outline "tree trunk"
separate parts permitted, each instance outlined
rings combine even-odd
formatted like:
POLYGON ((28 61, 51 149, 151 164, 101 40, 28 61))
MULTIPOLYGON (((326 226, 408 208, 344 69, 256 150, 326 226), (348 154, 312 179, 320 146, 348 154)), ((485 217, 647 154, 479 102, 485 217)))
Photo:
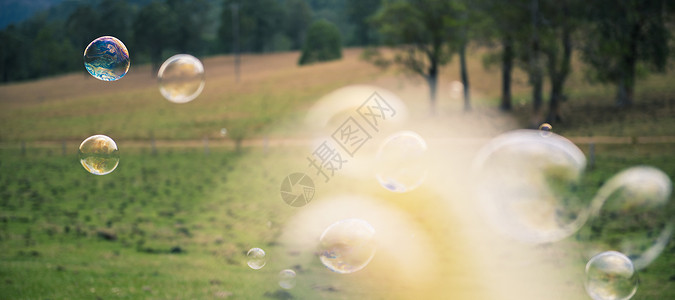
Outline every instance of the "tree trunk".
POLYGON ((533 88, 532 92, 533 110, 533 125, 538 125, 541 121, 541 114, 543 83, 540 58, 539 55, 540 49, 538 31, 538 25, 539 11, 538 0, 532 0, 531 15, 532 13, 532 39, 530 63, 530 82, 533 88))
POLYGON ((617 87, 617 91, 616 106, 622 108, 628 107, 632 105, 633 96, 634 80, 630 79, 630 75, 626 74, 627 69, 626 71, 622 71, 617 87))
POLYGON ((640 25, 636 22, 632 27, 628 52, 624 54, 622 67, 618 84, 618 89, 617 93, 616 106, 621 108, 631 106, 633 101, 633 94, 635 82, 635 74, 638 37, 639 38, 640 25))
POLYGON ((435 116, 436 112, 436 108, 437 86, 437 74, 432 75, 430 74, 427 78, 428 86, 429 84, 430 100, 430 114, 435 116))
POLYGON ((463 86, 464 98, 464 111, 471 111, 470 94, 470 88, 467 69, 466 62, 466 44, 464 43, 460 48, 459 54, 460 58, 460 73, 463 86))
MULTIPOLYGON (((554 51, 549 56, 549 63, 551 86, 551 92, 549 104, 549 111, 546 119, 550 123, 561 121, 561 118, 559 108, 560 103, 564 98, 564 85, 571 68, 571 55, 572 51, 571 38, 571 28, 568 26, 563 26, 561 36, 561 40, 563 48, 563 56, 558 70, 557 67, 557 56, 554 51)), ((566 17, 568 11, 566 5, 563 9, 566 17)))
POLYGON ((430 114, 435 116, 436 112, 436 104, 437 92, 438 70, 437 65, 433 60, 429 68, 429 72, 427 76, 427 81, 429 86, 430 96, 430 114))
POLYGON ((505 111, 509 111, 512 109, 511 88, 511 80, 513 65, 514 54, 512 40, 511 36, 506 36, 502 41, 503 48, 502 59, 502 95, 501 99, 500 110, 505 111))
POLYGON ((152 64, 151 72, 151 76, 156 76, 160 67, 161 61, 161 54, 162 50, 158 48, 157 49, 153 49, 151 53, 151 66, 152 64))

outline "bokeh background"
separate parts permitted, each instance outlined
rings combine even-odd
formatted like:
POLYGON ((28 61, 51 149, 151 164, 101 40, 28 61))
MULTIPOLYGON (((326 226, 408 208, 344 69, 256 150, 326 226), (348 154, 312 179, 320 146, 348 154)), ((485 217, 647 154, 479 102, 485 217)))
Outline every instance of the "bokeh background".
MULTIPOLYGON (((638 165, 651 165, 675 179, 675 87, 672 76, 675 5, 666 1, 430 0, 309 0, 87 1, 65 0, 19 1, 1 0, 0 11, 0 298, 7 299, 450 299, 590 299, 584 288, 584 232, 592 231, 604 238, 622 239, 622 227, 607 237, 601 229, 586 228, 560 241, 533 244, 517 241, 490 226, 472 188, 471 165, 479 150, 495 136, 518 129, 536 129, 545 122, 584 152, 587 163, 576 194, 589 202, 601 186, 621 170, 638 165), (397 115, 383 122, 371 139, 327 181, 308 166, 308 156, 375 92, 394 106, 397 115), (416 190, 396 194, 381 187, 372 170, 378 147, 388 136, 402 130, 416 131, 428 143, 426 179, 416 190), (317 257, 316 245, 323 230, 333 222, 348 218, 366 219, 376 230, 377 253, 364 269, 349 275, 329 271, 317 257), (205 68, 205 88, 195 100, 180 105, 165 100, 157 88, 157 71, 164 60, 181 52, 200 58, 205 68), (93 39, 109 34, 122 40, 130 52, 131 70, 119 81, 105 82, 93 78, 83 67, 82 52, 93 39), (120 165, 105 177, 89 174, 78 162, 78 145, 95 133, 112 137, 120 148, 120 165), (316 188, 312 202, 298 208, 287 205, 279 194, 282 180, 295 171, 312 175, 316 188), (246 253, 255 246, 266 250, 267 264, 257 271, 248 267, 246 253), (296 271, 296 286, 286 290, 278 285, 278 273, 285 268, 296 271)), ((634 299, 675 299, 675 245, 671 240, 652 264, 639 272, 640 284, 634 299)), ((672 195, 662 209, 662 222, 674 218, 672 195)), ((627 217, 625 230, 634 225, 627 217)))

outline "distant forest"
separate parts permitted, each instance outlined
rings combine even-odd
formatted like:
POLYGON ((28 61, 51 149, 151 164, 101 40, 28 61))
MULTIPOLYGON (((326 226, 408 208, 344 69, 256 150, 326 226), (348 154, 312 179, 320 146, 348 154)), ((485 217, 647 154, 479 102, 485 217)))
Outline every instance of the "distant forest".
POLYGON ((14 5, 9 1, 3 4, 4 8, 10 10, 15 7, 18 11, 4 11, 3 18, 11 16, 18 18, 37 7, 49 7, 17 23, 10 24, 0 32, 0 82, 18 81, 48 76, 83 69, 81 57, 86 46, 95 38, 106 35, 112 35, 123 41, 129 50, 133 63, 153 63, 156 69, 163 60, 176 53, 187 53, 200 57, 233 52, 233 7, 237 10, 240 44, 240 51, 246 53, 261 53, 298 50, 302 48, 307 29, 313 21, 327 20, 339 28, 345 46, 368 45, 377 43, 377 32, 365 22, 366 17, 372 15, 379 6, 380 0, 176 0, 111 0, 81 1, 75 0, 53 1, 43 0, 26 7, 14 5), (58 2, 50 7, 48 2, 58 2))
POLYGON ((435 102, 439 69, 457 55, 460 62, 460 71, 464 92, 465 109, 470 110, 470 85, 465 54, 479 47, 487 49, 484 59, 485 65, 499 65, 502 73, 502 93, 500 109, 511 110, 511 73, 516 68, 526 71, 531 86, 534 111, 539 112, 543 108, 544 82, 550 82, 549 120, 558 120, 558 105, 565 100, 564 86, 572 69, 572 59, 578 56, 584 63, 584 74, 589 81, 616 85, 616 106, 631 106, 636 80, 651 72, 666 72, 674 45, 672 32, 675 27, 675 2, 659 0, 317 0, 125 0, 71 1, 66 0, 19 23, 10 25, 0 32, 0 82, 24 80, 84 69, 81 58, 88 43, 99 36, 112 35, 123 41, 129 50, 133 63, 151 63, 156 70, 163 60, 176 53, 187 53, 200 57, 237 51, 248 53, 265 53, 303 49, 309 26, 318 23, 327 28, 337 28, 340 37, 333 39, 344 46, 385 46, 394 49, 395 57, 383 57, 373 48, 365 52, 372 62, 380 66, 395 64, 421 76, 429 83, 432 110, 435 102))

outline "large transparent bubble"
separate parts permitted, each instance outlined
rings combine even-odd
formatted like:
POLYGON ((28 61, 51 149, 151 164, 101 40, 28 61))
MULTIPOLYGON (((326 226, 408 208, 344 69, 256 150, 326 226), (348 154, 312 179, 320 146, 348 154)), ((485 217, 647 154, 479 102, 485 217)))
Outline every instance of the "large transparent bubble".
POLYGON ((578 234, 578 239, 585 243, 586 248, 586 258, 603 251, 612 250, 620 251, 630 258, 638 270, 646 267, 662 253, 673 232, 674 227, 673 217, 668 215, 672 188, 672 183, 668 176, 656 168, 645 166, 637 166, 625 170, 617 174, 607 181, 598 191, 592 203, 592 213, 587 224, 578 234))
POLYGON ((247 253, 247 265, 251 268, 255 270, 261 269, 266 263, 266 254, 264 250, 260 248, 251 248, 247 253))
POLYGON ((530 243, 543 243, 557 241, 574 233, 583 225, 587 218, 589 201, 579 196, 578 186, 586 165, 586 159, 581 150, 569 140, 553 133, 548 136, 542 136, 538 130, 519 130, 503 134, 493 139, 479 151, 474 160, 472 169, 475 194, 479 200, 487 221, 496 229, 513 238, 530 243))
POLYGON ((375 254, 376 250, 376 244, 374 239, 375 229, 366 221, 359 219, 346 219, 332 224, 323 232, 320 238, 318 253, 321 261, 326 267, 335 272, 343 274, 352 273, 361 270, 371 261, 375 254))
POLYGON ((638 277, 633 264, 629 258, 623 254, 615 251, 608 251, 599 254, 591 258, 588 262, 585 269, 586 273, 585 285, 587 292, 592 299, 597 300, 626 300, 632 298, 636 292, 638 287, 638 277))
POLYGON ((103 135, 94 135, 84 140, 79 147, 79 156, 82 166, 89 172, 96 175, 105 175, 110 173, 115 170, 119 163, 119 153, 118 148, 114 140, 107 136, 103 135))
POLYGON ((205 83, 205 78, 204 67, 200 60, 191 55, 185 54, 179 54, 171 57, 162 64, 158 72, 159 89, 162 95, 168 100, 175 103, 186 103, 191 101, 197 97, 203 90, 205 83))
POLYGON ((279 278, 278 282, 279 286, 285 289, 292 289, 296 284, 296 272, 290 269, 284 269, 278 274, 279 278))
POLYGON ((415 189, 422 184, 427 174, 427 167, 425 163, 425 158, 427 147, 425 140, 415 132, 409 131, 402 131, 389 136, 381 145, 376 155, 376 178, 383 187, 391 191, 402 193, 415 189))
POLYGON ((94 77, 100 80, 107 81, 115 81, 120 79, 128 72, 130 64, 129 53, 125 45, 117 38, 110 36, 102 36, 92 41, 86 48, 84 52, 84 62, 86 70, 94 77))

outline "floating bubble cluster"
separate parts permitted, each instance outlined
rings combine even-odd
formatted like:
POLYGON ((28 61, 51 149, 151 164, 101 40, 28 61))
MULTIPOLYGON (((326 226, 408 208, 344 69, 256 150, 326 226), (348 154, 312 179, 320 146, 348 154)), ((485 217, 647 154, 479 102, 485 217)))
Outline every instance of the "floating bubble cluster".
POLYGON ((188 54, 179 54, 171 57, 162 64, 158 72, 159 89, 162 95, 168 100, 175 103, 186 103, 191 101, 197 97, 203 90, 205 83, 204 67, 200 60, 188 54))
POLYGON ((107 81, 115 81, 120 79, 128 72, 130 65, 129 53, 125 45, 117 38, 110 36, 102 36, 92 41, 86 48, 84 52, 84 62, 86 70, 94 77, 100 80, 107 81))
POLYGON ((285 269, 279 272, 279 280, 278 282, 279 286, 285 289, 292 289, 296 284, 296 272, 290 269, 285 269))
POLYGON ((343 274, 352 273, 361 270, 371 261, 374 256, 376 251, 376 247, 374 239, 375 229, 366 221, 359 219, 346 219, 337 222, 329 226, 321 235, 318 249, 321 262, 332 271, 343 274))
POLYGON ((411 131, 401 131, 390 136, 384 141, 376 155, 376 178, 383 187, 391 191, 401 193, 413 190, 422 184, 426 177, 427 173, 427 166, 424 161, 427 148, 427 145, 424 139, 416 133, 411 131))
POLYGON ((251 248, 247 253, 247 263, 250 268, 257 270, 263 268, 266 263, 266 255, 265 251, 259 248, 251 248))
POLYGON ((564 238, 576 232, 586 221, 588 213, 588 201, 579 197, 578 184, 586 166, 586 160, 582 151, 570 141, 553 133, 549 136, 543 138, 538 130, 519 130, 503 134, 492 140, 479 151, 473 163, 473 172, 474 190, 480 201, 487 220, 496 228, 507 235, 522 241, 533 243, 553 242, 564 238))
POLYGON ((110 137, 103 135, 94 135, 84 140, 79 147, 79 155, 82 166, 89 172, 96 175, 105 175, 110 173, 115 170, 119 163, 119 154, 117 145, 110 137))
POLYGON ((631 259, 638 270, 646 267, 662 253, 673 232, 674 226, 672 217, 667 215, 669 202, 672 189, 672 184, 668 176, 656 168, 644 166, 637 166, 625 170, 615 175, 604 184, 597 193, 592 204, 592 213, 587 224, 580 232, 578 236, 588 247, 586 256, 589 257, 600 252, 614 249, 623 253, 631 259))
POLYGON ((632 298, 636 292, 638 287, 638 277, 632 262, 628 257, 621 253, 614 251, 608 251, 599 254, 590 259, 586 266, 586 276, 585 285, 587 293, 595 300, 626 300, 632 298))

